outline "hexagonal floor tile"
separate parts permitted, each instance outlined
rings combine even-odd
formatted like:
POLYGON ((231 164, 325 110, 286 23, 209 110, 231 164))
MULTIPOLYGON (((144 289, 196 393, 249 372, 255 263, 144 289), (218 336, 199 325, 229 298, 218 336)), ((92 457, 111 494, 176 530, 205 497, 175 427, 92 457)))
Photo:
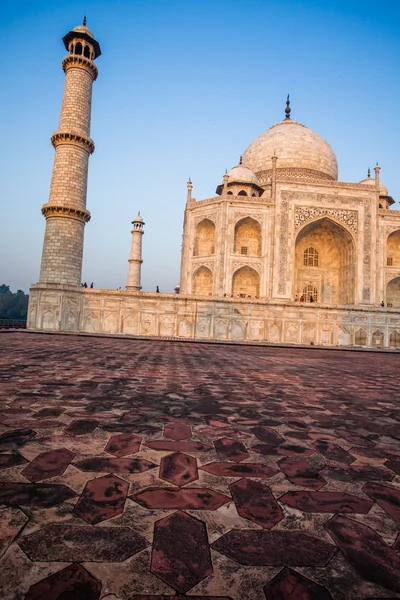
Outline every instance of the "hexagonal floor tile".
POLYGON ((379 484, 378 483, 368 482, 363 486, 362 491, 375 500, 378 505, 389 514, 392 518, 398 522, 400 522, 400 490, 379 484))
POLYGON ((140 458, 114 458, 101 456, 97 456, 75 461, 74 466, 83 471, 129 474, 136 473, 142 473, 156 467, 156 464, 140 458))
POLYGON ((114 475, 108 475, 91 480, 87 483, 74 509, 74 513, 93 525, 122 513, 130 484, 114 475))
POLYGON ((298 599, 305 600, 332 600, 332 596, 326 588, 307 578, 292 569, 285 568, 276 575, 264 588, 264 592, 267 600, 294 600, 298 599))
POLYGON ((167 451, 190 452, 194 453, 196 452, 200 452, 211 449, 211 448, 198 441, 190 441, 186 442, 182 441, 157 440, 149 442, 145 442, 146 446, 154 450, 163 451, 167 451))
POLYGON ((151 572, 157 576, 180 593, 184 594, 206 577, 212 573, 212 565, 206 527, 205 523, 184 513, 177 512, 155 523, 153 547, 151 565, 151 572))
POLYGON ((198 479, 197 461, 194 457, 179 452, 163 457, 161 461, 159 474, 159 478, 178 486, 183 486, 198 479))
POLYGON ((28 461, 18 453, 12 453, 10 454, 0 454, 0 470, 2 470, 27 463, 28 461))
POLYGON ((246 519, 248 519, 266 529, 270 529, 276 524, 283 519, 283 512, 267 485, 257 481, 244 478, 230 485, 230 489, 239 515, 246 519))
POLYGON ((74 561, 119 562, 123 561, 147 547, 149 543, 141 536, 128 527, 107 527, 75 526, 64 523, 62 524, 51 524, 19 539, 18 543, 22 549, 32 561, 42 561, 49 562, 56 561, 65 562, 74 561))
POLYGON ((34 482, 60 475, 63 473, 75 456, 75 454, 67 449, 62 448, 40 453, 32 462, 23 469, 22 474, 32 482, 34 482))
POLYGON ((345 464, 350 464, 355 461, 355 457, 350 454, 340 446, 331 442, 322 440, 317 440, 312 444, 326 459, 345 464))
POLYGON ((265 427, 259 426, 251 429, 251 433, 252 433, 262 442, 268 445, 275 446, 279 445, 285 442, 285 438, 272 429, 269 429, 265 427))
POLYGON ((214 463, 209 463, 200 467, 200 470, 202 470, 217 476, 241 478, 242 477, 265 478, 269 478, 280 472, 279 470, 265 465, 261 463, 249 463, 235 464, 227 462, 212 462, 214 463))
POLYGON ((124 433, 126 434, 113 435, 108 442, 105 451, 118 457, 123 457, 130 454, 134 454, 139 451, 142 439, 140 436, 134 434, 128 433, 124 433))
POLYGON ((360 465, 354 466, 325 466, 319 473, 327 478, 345 482, 377 480, 380 481, 389 481, 393 479, 394 475, 390 470, 380 466, 360 465))
POLYGON ((50 507, 58 504, 77 496, 77 493, 65 485, 59 484, 27 483, 18 483, 8 482, 0 484, 0 505, 3 504, 7 506, 22 506, 24 505, 38 507, 50 507))
POLYGON ((250 457, 244 445, 240 441, 228 438, 221 438, 214 441, 214 447, 218 454, 219 458, 223 461, 232 461, 238 463, 250 457))
POLYGON ((340 515, 335 515, 325 526, 328 532, 344 554, 346 558, 357 572, 364 578, 396 592, 400 594, 400 554, 386 544, 378 534, 370 527, 348 518, 340 515))
POLYGON ((4 451, 14 450, 24 445, 36 436, 36 432, 31 429, 26 428, 3 432, 0 436, 0 452, 6 452, 4 451))
POLYGON ((297 566, 325 566, 330 560, 336 551, 336 547, 320 539, 299 531, 288 530, 288 531, 231 530, 213 543, 211 547, 242 565, 257 566, 282 566, 286 565, 297 566))
POLYGON ((326 485, 326 481, 320 476, 318 471, 316 470, 305 460, 287 457, 278 461, 278 465, 287 478, 292 484, 317 490, 326 485))
POLYGON ((164 430, 164 435, 167 437, 172 439, 176 441, 180 441, 191 438, 191 426, 181 423, 170 423, 165 425, 164 430))
POLYGON ((63 598, 67 599, 86 600, 99 600, 102 586, 100 582, 89 573, 85 568, 78 564, 72 564, 65 568, 31 586, 24 600, 55 600, 63 598))
POLYGON ((206 488, 181 488, 177 489, 169 488, 148 488, 129 497, 146 508, 151 509, 170 509, 215 510, 230 501, 230 498, 216 491, 206 488))
POLYGON ((357 514, 366 514, 373 506, 374 503, 364 498, 343 492, 317 491, 290 491, 279 498, 280 502, 304 512, 311 513, 336 513, 334 512, 357 514))

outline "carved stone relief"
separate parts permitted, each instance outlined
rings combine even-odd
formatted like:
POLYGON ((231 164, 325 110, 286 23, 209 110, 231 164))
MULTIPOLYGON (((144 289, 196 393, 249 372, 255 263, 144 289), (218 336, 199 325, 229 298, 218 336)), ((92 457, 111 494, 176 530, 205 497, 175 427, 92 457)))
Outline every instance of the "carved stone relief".
POLYGON ((338 209, 332 209, 317 207, 296 206, 295 211, 294 226, 296 231, 307 222, 321 216, 330 216, 342 223, 355 233, 358 231, 358 216, 357 211, 338 209))
POLYGON ((279 281, 278 292, 283 295, 286 292, 287 278, 287 257, 288 235, 288 202, 286 199, 282 199, 281 204, 280 234, 279 237, 279 281))

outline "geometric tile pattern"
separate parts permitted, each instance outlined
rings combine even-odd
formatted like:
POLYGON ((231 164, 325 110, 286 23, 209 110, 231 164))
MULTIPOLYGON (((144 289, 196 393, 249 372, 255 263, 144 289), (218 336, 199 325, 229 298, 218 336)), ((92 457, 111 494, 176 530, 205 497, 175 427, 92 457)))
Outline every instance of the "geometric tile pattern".
POLYGON ((400 599, 400 397, 398 389, 398 354, 177 342, 0 332, 6 341, 0 347, 0 599, 54 600, 58 599, 165 600, 190 596, 194 600, 270 600, 295 598, 332 600, 400 599))

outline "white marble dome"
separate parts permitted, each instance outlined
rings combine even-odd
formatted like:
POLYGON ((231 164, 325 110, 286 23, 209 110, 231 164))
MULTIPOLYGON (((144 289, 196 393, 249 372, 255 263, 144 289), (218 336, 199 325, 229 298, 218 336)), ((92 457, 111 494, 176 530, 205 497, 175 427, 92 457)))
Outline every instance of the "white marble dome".
MULTIPOLYGON (((365 179, 359 182, 359 183, 373 187, 375 187, 375 178, 369 177, 365 179)), ((379 182, 380 194, 380 195, 384 196, 388 196, 388 190, 386 186, 381 182, 379 182)))
POLYGON ((269 171, 273 168, 271 158, 275 153, 278 158, 277 163, 277 169, 297 169, 310 171, 316 176, 334 180, 338 180, 338 167, 335 154, 330 146, 321 136, 302 124, 289 119, 285 120, 271 127, 252 142, 243 154, 243 165, 247 167, 252 171, 257 174, 263 171, 269 171))
POLYGON ((243 183, 249 183, 253 184, 258 185, 258 179, 254 172, 244 165, 240 164, 240 165, 233 167, 228 173, 228 183, 234 183, 232 182, 243 183))

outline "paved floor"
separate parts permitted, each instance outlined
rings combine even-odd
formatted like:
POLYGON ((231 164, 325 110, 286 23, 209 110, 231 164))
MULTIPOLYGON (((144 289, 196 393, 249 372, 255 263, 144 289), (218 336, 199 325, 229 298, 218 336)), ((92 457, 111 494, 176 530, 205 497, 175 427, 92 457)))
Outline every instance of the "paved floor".
POLYGON ((47 335, 14 332, 0 335, 0 600, 131 600, 151 600, 188 595, 194 597, 230 597, 235 600, 400 599, 400 355, 282 348, 265 348, 47 335))

